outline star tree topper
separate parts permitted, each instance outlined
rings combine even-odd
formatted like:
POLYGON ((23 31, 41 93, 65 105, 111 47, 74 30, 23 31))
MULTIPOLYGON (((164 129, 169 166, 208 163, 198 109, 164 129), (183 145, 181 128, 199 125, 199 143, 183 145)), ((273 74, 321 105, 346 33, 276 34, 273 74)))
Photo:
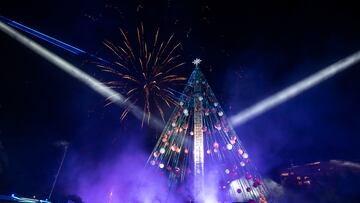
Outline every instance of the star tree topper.
POLYGON ((202 60, 198 58, 196 58, 192 63, 197 66, 198 65, 200 64, 202 60))

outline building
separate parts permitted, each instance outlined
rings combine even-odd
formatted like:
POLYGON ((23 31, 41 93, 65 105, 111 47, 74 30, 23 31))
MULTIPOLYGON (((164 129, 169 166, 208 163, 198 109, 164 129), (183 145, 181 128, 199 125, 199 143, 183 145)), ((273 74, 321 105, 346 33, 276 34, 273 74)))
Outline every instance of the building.
POLYGON ((280 171, 280 182, 285 189, 294 193, 289 192, 289 194, 296 194, 306 198, 306 201, 311 202, 360 202, 360 164, 354 162, 334 160, 328 161, 321 161, 310 163, 303 165, 299 165, 284 169, 280 171))

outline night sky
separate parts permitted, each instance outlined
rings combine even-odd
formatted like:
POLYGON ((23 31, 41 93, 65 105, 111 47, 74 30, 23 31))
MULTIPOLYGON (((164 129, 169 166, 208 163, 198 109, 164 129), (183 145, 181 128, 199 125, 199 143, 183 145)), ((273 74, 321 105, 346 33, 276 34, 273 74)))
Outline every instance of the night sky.
MULTIPOLYGON (((229 117, 260 100, 353 53, 360 50, 360 13, 355 3, 343 1, 306 1, 286 3, 253 1, 244 3, 239 1, 182 1, 178 0, 158 1, 61 1, 43 0, 33 1, 5 0, 0 3, 0 14, 82 49, 106 58, 102 41, 119 37, 118 27, 131 31, 142 21, 147 31, 154 32, 158 26, 164 37, 175 32, 175 39, 183 44, 182 58, 188 63, 179 73, 188 77, 193 69, 192 61, 196 56, 203 60, 201 68, 229 117)), ((121 108, 115 105, 105 106, 105 99, 80 82, 73 78, 3 33, 0 36, 1 53, 0 88, 0 194, 15 193, 26 196, 36 195, 44 198, 48 193, 62 155, 62 149, 54 144, 60 140, 67 140, 70 144, 69 152, 64 164, 64 171, 59 178, 56 194, 63 195, 66 187, 74 181, 72 170, 95 170, 102 165, 107 165, 122 154, 131 150, 130 145, 142 149, 145 154, 150 152, 160 132, 147 126, 141 127, 141 123, 130 115, 124 121, 120 121, 121 108)), ((359 162, 360 158, 358 147, 360 142, 360 107, 360 63, 266 113, 236 128, 240 138, 263 174, 274 177, 279 169, 295 164, 303 164, 314 161, 335 159, 359 162)), ((81 58, 37 39, 40 43, 101 81, 106 80, 107 75, 98 68, 87 63, 81 58)))

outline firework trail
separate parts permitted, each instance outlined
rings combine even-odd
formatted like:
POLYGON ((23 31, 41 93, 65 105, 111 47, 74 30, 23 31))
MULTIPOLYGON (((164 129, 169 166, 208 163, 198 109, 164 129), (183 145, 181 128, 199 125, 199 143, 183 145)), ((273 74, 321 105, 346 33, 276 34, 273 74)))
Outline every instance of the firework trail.
MULTIPOLYGON (((163 105, 170 107, 177 104, 177 93, 171 86, 183 84, 180 82, 187 79, 174 73, 185 64, 181 59, 179 52, 181 49, 181 43, 174 43, 174 33, 166 41, 160 41, 158 28, 154 35, 153 40, 147 40, 144 33, 144 27, 142 23, 136 28, 136 40, 131 41, 128 33, 121 29, 120 30, 122 41, 119 45, 115 44, 106 39, 103 43, 108 50, 114 55, 115 60, 111 64, 105 63, 97 62, 97 66, 121 79, 119 80, 110 81, 106 83, 111 88, 123 91, 126 98, 126 102, 130 102, 134 104, 141 104, 143 107, 142 126, 145 120, 149 123, 152 114, 157 110, 164 121, 165 119, 163 105)), ((123 120, 129 112, 130 108, 125 108, 121 115, 121 120, 123 120)), ((112 103, 111 99, 108 104, 112 103)))

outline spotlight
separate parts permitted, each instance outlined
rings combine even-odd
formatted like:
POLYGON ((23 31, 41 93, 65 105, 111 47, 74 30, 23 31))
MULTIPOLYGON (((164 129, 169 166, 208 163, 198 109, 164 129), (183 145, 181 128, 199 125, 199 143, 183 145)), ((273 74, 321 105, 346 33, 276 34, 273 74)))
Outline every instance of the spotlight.
MULTIPOLYGON (((62 58, 48 50, 44 47, 10 27, 6 23, 18 28, 23 25, 18 23, 14 26, 13 23, 17 23, 16 22, 8 20, 3 20, 6 18, 1 18, 0 25, 0 29, 5 33, 25 46, 41 56, 59 68, 67 73, 85 84, 98 93, 111 101, 116 104, 122 107, 128 107, 133 115, 140 120, 142 120, 144 112, 141 109, 125 99, 124 96, 115 91, 81 70, 68 62, 62 58)), ((163 125, 161 121, 154 118, 150 121, 151 125, 157 128, 162 129, 163 125)), ((69 45, 67 48, 71 48, 71 50, 76 50, 69 45)), ((59 43, 61 43, 60 41, 52 38, 54 40, 59 43)))
POLYGON ((230 121, 234 127, 238 125, 242 124, 255 117, 262 114, 271 109, 287 101, 305 91, 317 85, 321 82, 334 76, 338 73, 352 66, 360 61, 360 51, 359 51, 347 57, 342 59, 335 63, 325 68, 290 86, 253 105, 235 115, 230 118, 230 121))

